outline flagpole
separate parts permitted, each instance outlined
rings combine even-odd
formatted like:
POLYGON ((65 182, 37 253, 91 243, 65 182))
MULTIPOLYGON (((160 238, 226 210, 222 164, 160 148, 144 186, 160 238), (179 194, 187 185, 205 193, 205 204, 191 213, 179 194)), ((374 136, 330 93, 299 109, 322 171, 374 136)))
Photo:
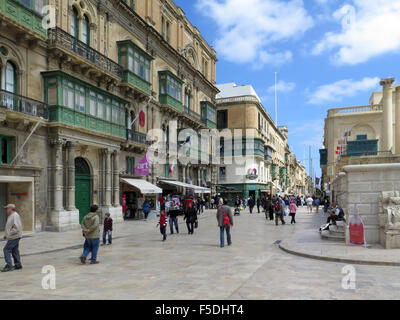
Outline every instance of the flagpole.
POLYGON ((278 125, 278 115, 277 98, 277 72, 275 72, 275 123, 277 127, 278 125))

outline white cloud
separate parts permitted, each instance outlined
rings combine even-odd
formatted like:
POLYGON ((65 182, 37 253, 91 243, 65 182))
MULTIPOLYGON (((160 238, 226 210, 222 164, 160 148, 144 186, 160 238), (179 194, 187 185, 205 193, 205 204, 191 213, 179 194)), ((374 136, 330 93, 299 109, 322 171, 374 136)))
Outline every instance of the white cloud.
POLYGON ((333 60, 335 63, 353 65, 365 62, 372 58, 388 52, 395 52, 400 51, 400 1, 396 0, 352 0, 352 5, 346 4, 333 13, 333 18, 339 23, 341 23, 341 30, 337 32, 327 32, 319 43, 313 48, 313 54, 318 55, 324 52, 334 51, 333 60))
MULTIPOLYGON (((292 91, 296 88, 296 84, 293 82, 287 82, 283 80, 279 80, 277 83, 277 91, 286 93, 292 91)), ((275 85, 271 85, 267 90, 268 93, 274 93, 275 91, 275 85)))
MULTIPOLYGON (((292 122, 288 125, 289 129, 289 139, 296 139, 297 145, 306 146, 311 146, 317 148, 321 148, 323 144, 324 126, 324 119, 315 119, 317 120, 312 120, 305 122, 296 122, 292 123, 292 122)), ((298 157, 299 160, 302 160, 302 157, 298 157)))
POLYGON ((323 85, 319 86, 316 91, 311 94, 308 102, 312 104, 322 104, 327 102, 342 101, 343 97, 350 97, 354 96, 360 92, 366 91, 370 91, 374 89, 378 86, 380 79, 376 77, 372 78, 365 77, 365 78, 359 81, 355 81, 351 79, 342 80, 331 84, 323 85))
POLYGON ((290 1, 276 0, 197 0, 197 8, 202 12, 204 12, 214 20, 217 25, 217 29, 218 35, 216 41, 216 49, 218 53, 228 60, 237 63, 250 63, 255 67, 261 68, 264 64, 277 65, 292 61, 292 51, 286 50, 279 51, 273 49, 274 45, 283 40, 299 37, 313 25, 313 21, 306 11, 302 0, 288 0, 290 1))

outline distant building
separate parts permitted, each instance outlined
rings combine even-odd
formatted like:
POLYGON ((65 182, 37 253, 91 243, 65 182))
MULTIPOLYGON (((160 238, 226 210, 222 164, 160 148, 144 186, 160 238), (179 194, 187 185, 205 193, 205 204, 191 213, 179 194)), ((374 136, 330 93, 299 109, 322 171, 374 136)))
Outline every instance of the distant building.
POLYGON ((360 164, 394 163, 400 161, 400 86, 392 86, 395 79, 391 78, 389 79, 383 79, 381 83, 383 90, 372 94, 369 105, 351 107, 337 108, 328 110, 328 115, 325 120, 324 139, 324 149, 320 150, 320 163, 322 171, 322 187, 329 193, 330 189, 330 185, 345 165, 360 164))
MULTIPOLYGON (((234 130, 243 137, 240 153, 246 160, 246 165, 236 164, 234 160, 232 164, 221 163, 218 168, 218 181, 219 191, 232 201, 238 196, 246 198, 250 196, 257 198, 262 195, 282 193, 286 193, 297 188, 291 188, 291 178, 294 186, 301 185, 301 182, 295 182, 295 173, 298 168, 297 164, 293 164, 293 174, 289 174, 289 156, 290 152, 287 140, 288 130, 286 126, 277 127, 265 109, 252 85, 237 86, 233 83, 216 85, 220 92, 217 96, 217 127, 220 133, 225 129, 234 130), (245 142, 248 137, 254 139, 254 145, 250 146, 245 142)), ((229 142, 221 137, 220 144, 221 156, 233 155, 233 150, 226 147, 229 142)))

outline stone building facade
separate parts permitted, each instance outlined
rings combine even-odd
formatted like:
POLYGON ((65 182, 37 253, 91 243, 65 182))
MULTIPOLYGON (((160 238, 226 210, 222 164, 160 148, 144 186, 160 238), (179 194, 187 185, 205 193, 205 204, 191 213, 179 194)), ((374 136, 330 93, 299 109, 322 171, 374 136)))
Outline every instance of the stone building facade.
MULTIPOLYGON (((150 176, 136 176, 134 169, 154 141, 145 136, 151 129, 162 129, 167 133, 170 121, 177 121, 178 128, 211 129, 216 126, 215 97, 218 91, 215 85, 216 52, 209 46, 195 27, 191 25, 181 9, 171 0, 34 0, 28 1, 6 0, 0 2, 0 137, 1 141, 0 184, 0 203, 14 202, 22 215, 26 231, 54 230, 61 231, 77 228, 91 204, 98 204, 103 213, 110 212, 115 221, 122 221, 121 193, 125 186, 121 178, 145 179, 154 184, 161 178, 183 180, 193 176, 193 184, 207 184, 215 190, 216 170, 211 164, 186 166, 169 174, 168 165, 152 163, 150 176), (41 10, 44 5, 49 5, 46 18, 41 10)), ((5 223, 0 220, 0 231, 5 223)))
POLYGON ((329 186, 346 165, 388 163, 395 163, 400 152, 400 117, 400 86, 393 86, 394 78, 381 80, 382 91, 374 92, 371 96, 369 105, 361 106, 332 109, 328 110, 328 115, 325 120, 324 139, 324 149, 320 150, 322 175, 322 185, 329 191, 329 186))
MULTIPOLYGON (((263 195, 270 194, 285 193, 289 190, 288 159, 288 153, 287 126, 277 127, 264 107, 252 86, 238 86, 233 83, 217 85, 220 92, 217 96, 217 125, 222 138, 225 129, 229 129, 235 137, 235 131, 243 137, 242 148, 238 151, 246 161, 243 165, 234 161, 232 165, 224 163, 219 164, 218 183, 221 187, 221 192, 231 199, 236 198, 236 194, 247 199, 250 195, 256 198, 263 195), (245 139, 251 138, 251 145, 245 139)), ((233 151, 226 148, 227 141, 223 139, 221 149, 225 150, 222 156, 233 151)))

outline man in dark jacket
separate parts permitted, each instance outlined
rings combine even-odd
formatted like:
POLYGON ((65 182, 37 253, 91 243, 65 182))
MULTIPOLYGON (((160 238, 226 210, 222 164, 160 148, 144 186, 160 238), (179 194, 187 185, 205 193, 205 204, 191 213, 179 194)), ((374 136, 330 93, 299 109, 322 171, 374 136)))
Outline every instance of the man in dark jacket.
POLYGON ((186 210, 184 220, 186 220, 188 231, 189 234, 194 234, 194 224, 196 223, 197 219, 197 214, 196 207, 195 209, 193 203, 190 203, 189 208, 186 210))
POLYGON ((253 212, 253 209, 255 205, 255 202, 253 198, 251 196, 248 201, 248 205, 250 210, 250 214, 254 213, 253 212))
POLYGON ((231 209, 227 204, 227 199, 224 199, 224 204, 218 208, 216 217, 218 222, 218 225, 220 229, 220 247, 223 248, 224 246, 224 236, 226 230, 228 246, 232 245, 231 237, 231 233, 230 232, 232 226, 233 228, 233 217, 231 209))
POLYGON ((259 197, 257 200, 257 209, 259 215, 260 212, 261 200, 259 197))

